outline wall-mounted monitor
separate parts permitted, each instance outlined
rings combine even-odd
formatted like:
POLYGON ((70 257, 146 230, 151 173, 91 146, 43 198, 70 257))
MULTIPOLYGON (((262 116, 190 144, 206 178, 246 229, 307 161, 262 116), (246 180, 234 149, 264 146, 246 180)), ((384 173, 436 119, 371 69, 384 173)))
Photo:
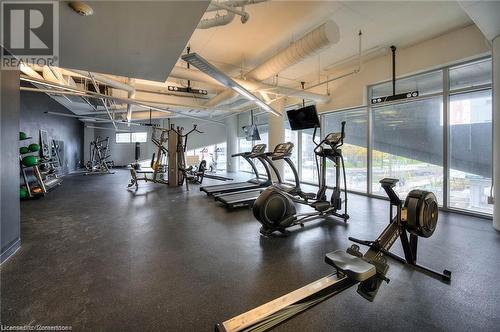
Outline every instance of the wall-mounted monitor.
POLYGON ((316 105, 312 105, 293 110, 287 111, 287 114, 291 130, 300 130, 313 128, 317 127, 318 129, 320 126, 319 118, 316 109, 316 105))
POLYGON ((250 125, 242 127, 243 131, 244 131, 245 135, 247 141, 259 141, 261 140, 257 126, 254 124, 252 125, 250 125))

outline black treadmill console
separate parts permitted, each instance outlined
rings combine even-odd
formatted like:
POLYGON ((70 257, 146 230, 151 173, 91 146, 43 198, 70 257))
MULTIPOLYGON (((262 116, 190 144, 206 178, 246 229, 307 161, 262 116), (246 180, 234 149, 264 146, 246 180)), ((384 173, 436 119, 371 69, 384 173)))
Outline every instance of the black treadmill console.
POLYGON ((327 135, 324 141, 324 142, 332 147, 334 147, 338 145, 341 142, 342 138, 342 134, 340 133, 331 133, 327 135))
POLYGON ((286 156, 290 155, 292 152, 294 146, 293 143, 289 142, 285 142, 287 143, 281 143, 276 146, 272 155, 273 157, 286 156))
POLYGON ((256 144, 252 149, 251 153, 254 154, 260 154, 264 153, 266 148, 266 144, 256 144))

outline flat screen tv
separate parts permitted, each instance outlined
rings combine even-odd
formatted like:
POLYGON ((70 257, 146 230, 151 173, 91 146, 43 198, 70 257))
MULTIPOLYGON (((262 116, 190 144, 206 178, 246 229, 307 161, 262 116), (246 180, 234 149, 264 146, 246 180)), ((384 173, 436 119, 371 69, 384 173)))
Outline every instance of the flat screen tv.
POLYGON ((318 127, 319 129, 320 125, 318 116, 315 105, 311 105, 294 110, 287 111, 287 114, 290 126, 292 130, 300 130, 313 128, 318 127))
POLYGON ((258 129, 256 125, 249 125, 242 127, 242 128, 245 134, 246 140, 249 141, 259 141, 261 140, 258 129))

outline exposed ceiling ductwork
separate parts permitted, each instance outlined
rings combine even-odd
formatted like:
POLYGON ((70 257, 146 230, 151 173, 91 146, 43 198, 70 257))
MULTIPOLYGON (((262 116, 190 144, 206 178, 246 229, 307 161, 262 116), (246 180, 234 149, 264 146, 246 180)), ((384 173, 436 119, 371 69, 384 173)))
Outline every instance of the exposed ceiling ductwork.
POLYGON ((197 27, 199 29, 207 29, 219 26, 227 25, 233 21, 236 15, 240 16, 242 18, 240 20, 242 24, 246 23, 249 20, 250 16, 244 9, 245 6, 260 3, 268 0, 230 0, 226 1, 212 1, 205 13, 216 12, 216 16, 201 19, 197 27), (224 10, 227 14, 221 15, 218 13, 219 10, 224 10))
POLYGON ((235 14, 230 12, 226 13, 228 14, 220 15, 216 14, 214 17, 202 19, 198 24, 197 27, 199 29, 207 29, 219 26, 223 26, 228 24, 232 22, 234 20, 235 14))
POLYGON ((247 73, 247 77, 258 81, 262 81, 275 75, 289 67, 333 44, 337 43, 340 39, 340 35, 338 26, 334 21, 329 20, 293 43, 283 50, 249 72, 247 73))
MULTIPOLYGON (((303 90, 279 86, 263 83, 248 79, 246 80, 233 78, 236 82, 251 91, 263 90, 277 95, 286 96, 293 96, 308 99, 320 103, 325 103, 330 100, 330 96, 322 94, 309 92, 303 90)), ((189 69, 177 66, 172 71, 169 77, 178 79, 196 81, 215 86, 222 87, 222 84, 216 80, 196 69, 189 69)))

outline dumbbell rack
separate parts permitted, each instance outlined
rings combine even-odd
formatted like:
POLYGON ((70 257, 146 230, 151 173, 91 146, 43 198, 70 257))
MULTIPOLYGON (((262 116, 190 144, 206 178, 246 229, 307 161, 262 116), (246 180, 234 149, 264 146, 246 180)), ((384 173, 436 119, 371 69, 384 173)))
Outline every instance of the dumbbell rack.
MULTIPOLYGON (((19 157, 20 167, 24 184, 25 185, 28 192, 28 198, 35 198, 43 196, 47 193, 44 183, 42 179, 40 171, 38 167, 38 165, 30 166, 25 166, 22 162, 23 157, 21 154, 19 157), (33 173, 38 182, 41 189, 42 189, 42 193, 38 194, 32 192, 32 189, 28 180, 28 177, 26 173, 26 169, 27 169, 32 167, 33 173)), ((28 137, 19 140, 22 141, 32 139, 32 137, 28 137)), ((23 155, 26 155, 32 153, 36 153, 34 152, 30 152, 23 155)))

